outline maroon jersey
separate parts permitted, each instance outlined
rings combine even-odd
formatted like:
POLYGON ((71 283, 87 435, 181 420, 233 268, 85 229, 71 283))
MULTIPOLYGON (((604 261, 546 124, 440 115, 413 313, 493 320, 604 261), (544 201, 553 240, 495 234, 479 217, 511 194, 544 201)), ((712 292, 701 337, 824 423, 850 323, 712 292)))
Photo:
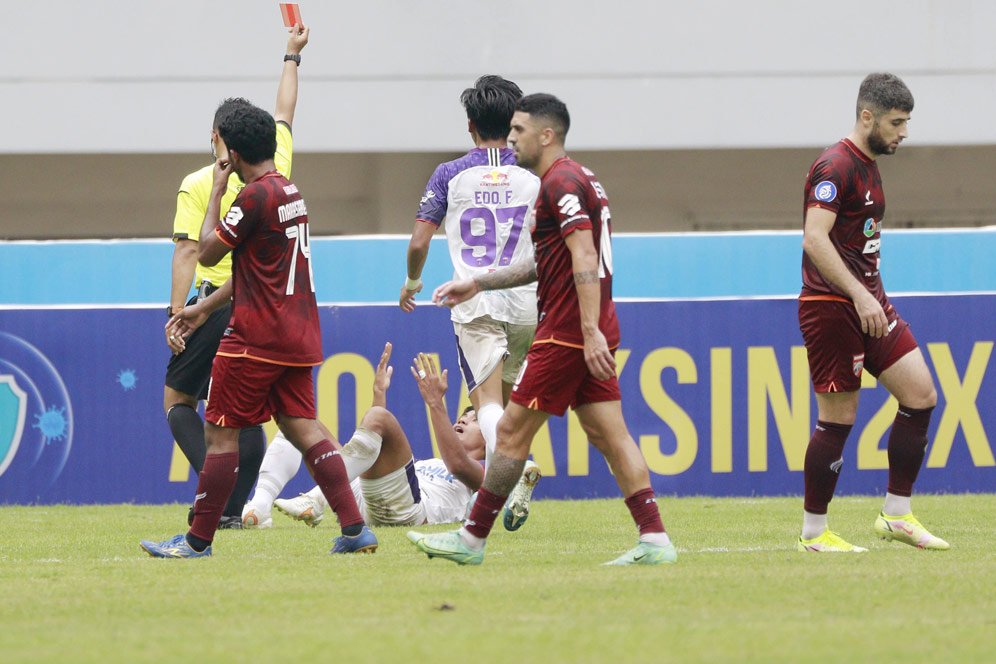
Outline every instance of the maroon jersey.
POLYGON ((219 222, 215 232, 224 243, 233 247, 233 290, 232 317, 218 350, 219 355, 249 357, 263 361, 296 366, 315 365, 323 361, 318 314, 310 259, 309 226, 305 204, 297 188, 278 172, 271 171, 249 184, 239 193, 227 215, 219 222))
POLYGON ((584 347, 580 321, 580 310, 573 272, 571 255, 564 238, 578 229, 589 229, 599 258, 598 270, 601 288, 599 327, 611 349, 619 345, 620 335, 612 294, 611 220, 606 194, 593 172, 565 156, 555 161, 543 177, 535 208, 535 223, 532 232, 537 266, 539 319, 534 341, 584 347))
MULTIPOLYGON (((885 211, 884 193, 877 163, 859 150, 852 142, 845 138, 824 151, 812 165, 806 182, 804 200, 804 224, 806 211, 812 207, 820 207, 835 213, 837 217, 829 235, 831 242, 850 271, 884 307, 887 301, 879 272, 880 262, 880 230, 885 211)), ((828 295, 849 300, 843 292, 823 277, 807 254, 803 252, 802 272, 803 284, 801 299, 810 299, 828 295)))

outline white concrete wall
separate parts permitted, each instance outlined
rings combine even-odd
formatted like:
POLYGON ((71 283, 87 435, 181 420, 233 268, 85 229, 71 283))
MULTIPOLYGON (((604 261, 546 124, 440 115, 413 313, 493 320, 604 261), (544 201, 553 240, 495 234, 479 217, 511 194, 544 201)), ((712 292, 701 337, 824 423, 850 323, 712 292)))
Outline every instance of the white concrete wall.
MULTIPOLYGON (((857 85, 869 70, 890 70, 904 77, 917 98, 910 145, 996 144, 996 3, 983 0, 682 1, 511 0, 499 3, 474 0, 304 0, 302 17, 314 30, 301 70, 301 99, 295 129, 298 150, 319 152, 454 151, 467 146, 458 94, 481 73, 499 73, 517 81, 526 92, 549 91, 566 100, 574 119, 569 145, 575 149, 808 147, 826 145, 850 130, 857 85)), ((205 150, 211 114, 222 97, 242 94, 271 109, 285 41, 276 1, 1 0, 0 9, 0 119, 7 130, 0 139, 0 153, 105 152, 189 152, 205 150)))

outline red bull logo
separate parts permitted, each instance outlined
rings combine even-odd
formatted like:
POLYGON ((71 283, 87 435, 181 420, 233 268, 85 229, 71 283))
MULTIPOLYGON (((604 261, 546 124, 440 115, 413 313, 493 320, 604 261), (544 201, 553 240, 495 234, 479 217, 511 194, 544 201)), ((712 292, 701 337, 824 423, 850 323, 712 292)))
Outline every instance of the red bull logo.
POLYGON ((494 169, 482 176, 481 185, 484 186, 505 186, 510 184, 510 179, 508 174, 497 169, 494 169))

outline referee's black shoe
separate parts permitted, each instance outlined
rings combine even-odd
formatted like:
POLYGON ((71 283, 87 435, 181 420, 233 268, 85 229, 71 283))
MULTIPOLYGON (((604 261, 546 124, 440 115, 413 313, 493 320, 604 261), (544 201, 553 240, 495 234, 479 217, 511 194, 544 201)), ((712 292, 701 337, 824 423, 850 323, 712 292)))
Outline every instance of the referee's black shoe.
MULTIPOLYGON (((241 516, 227 516, 223 515, 220 520, 218 525, 218 529, 242 529, 243 527, 241 516)), ((192 505, 188 510, 187 520, 188 526, 192 526, 194 518, 194 511, 192 505)))

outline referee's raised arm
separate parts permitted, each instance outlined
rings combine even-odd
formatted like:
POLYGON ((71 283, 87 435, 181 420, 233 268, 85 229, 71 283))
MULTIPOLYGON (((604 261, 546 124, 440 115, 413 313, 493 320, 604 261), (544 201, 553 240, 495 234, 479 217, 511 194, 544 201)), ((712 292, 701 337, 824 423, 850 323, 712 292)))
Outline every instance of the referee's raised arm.
POLYGON ((278 88, 275 108, 273 116, 275 121, 285 123, 291 128, 296 107, 298 92, 298 70, 301 60, 301 52, 308 42, 311 28, 301 25, 295 25, 289 29, 290 35, 288 42, 281 76, 278 88))

